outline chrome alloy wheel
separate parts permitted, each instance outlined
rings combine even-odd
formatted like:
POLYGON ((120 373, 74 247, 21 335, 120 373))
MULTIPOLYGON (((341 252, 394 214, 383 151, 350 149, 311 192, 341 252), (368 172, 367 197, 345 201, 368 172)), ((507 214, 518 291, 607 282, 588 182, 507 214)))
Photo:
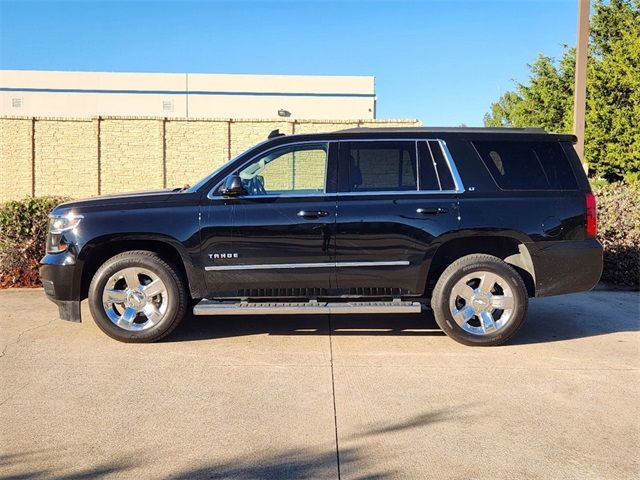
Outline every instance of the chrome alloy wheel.
POLYGON ((513 293, 506 281, 500 276, 492 272, 486 271, 478 271, 467 275, 458 281, 451 290, 449 302, 452 315, 457 324, 467 332, 477 335, 485 335, 493 333, 503 328, 512 317, 515 305, 513 293))
POLYGON ((147 269, 140 267, 130 267, 121 270, 110 276, 104 288, 102 299, 104 309, 111 322, 121 328, 131 331, 139 331, 148 329, 157 324, 165 315, 168 303, 167 288, 160 278, 154 273, 147 269))

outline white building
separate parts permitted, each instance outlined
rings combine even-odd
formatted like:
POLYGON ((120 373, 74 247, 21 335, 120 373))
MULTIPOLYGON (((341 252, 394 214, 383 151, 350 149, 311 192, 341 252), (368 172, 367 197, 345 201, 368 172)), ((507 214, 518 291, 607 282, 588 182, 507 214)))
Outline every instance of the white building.
POLYGON ((376 100, 374 76, 307 76, 144 73, 78 72, 0 70, 0 115, 67 117, 125 116, 248 118, 273 118, 282 117, 306 119, 375 119, 376 100))

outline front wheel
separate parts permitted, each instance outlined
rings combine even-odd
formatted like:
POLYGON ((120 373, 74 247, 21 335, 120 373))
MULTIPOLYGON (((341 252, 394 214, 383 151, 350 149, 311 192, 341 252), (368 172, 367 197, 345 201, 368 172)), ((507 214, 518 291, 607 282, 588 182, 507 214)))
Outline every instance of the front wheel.
POLYGON ((528 306, 528 297, 526 288, 520 275, 508 264, 496 257, 483 254, 474 254, 460 258, 449 266, 441 275, 433 292, 431 304, 436 321, 442 330, 449 336, 460 343, 472 346, 492 346, 502 344, 514 336, 523 324, 528 306))
POLYGON ((91 282, 88 295, 90 311, 98 327, 111 337, 122 342, 151 342, 156 341, 167 335, 178 325, 185 315, 188 303, 188 297, 185 285, 176 268, 166 262, 156 253, 148 251, 128 251, 115 256, 108 260, 98 269, 91 282))

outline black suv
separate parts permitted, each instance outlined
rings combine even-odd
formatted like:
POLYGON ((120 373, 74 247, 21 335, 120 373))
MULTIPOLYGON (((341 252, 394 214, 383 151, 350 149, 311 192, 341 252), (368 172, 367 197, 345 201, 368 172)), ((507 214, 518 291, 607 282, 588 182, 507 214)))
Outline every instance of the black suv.
POLYGON ((192 307, 195 315, 304 314, 419 312, 429 304, 440 327, 452 338, 467 345, 497 345, 511 338, 524 322, 529 298, 590 290, 600 279, 603 249, 596 239, 596 202, 573 146, 576 137, 526 129, 374 129, 360 128, 329 133, 285 136, 273 131, 268 140, 248 150, 190 188, 93 198, 59 205, 51 214, 47 253, 41 262, 41 275, 46 294, 59 306, 60 317, 80 322, 80 301, 86 297, 97 325, 109 336, 125 342, 152 342, 170 333, 192 307))

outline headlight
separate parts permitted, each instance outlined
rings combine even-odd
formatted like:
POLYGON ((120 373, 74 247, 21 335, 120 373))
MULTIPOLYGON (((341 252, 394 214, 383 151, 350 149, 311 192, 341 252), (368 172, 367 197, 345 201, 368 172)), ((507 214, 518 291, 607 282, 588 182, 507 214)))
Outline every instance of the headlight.
POLYGON ((71 213, 64 215, 49 215, 49 224, 47 244, 47 253, 57 253, 67 250, 68 246, 63 240, 63 233, 72 230, 78 226, 83 217, 84 216, 71 213))
POLYGON ((49 220, 49 232, 53 234, 59 234, 66 231, 76 228, 84 216, 70 213, 62 216, 58 215, 50 215, 49 220))

